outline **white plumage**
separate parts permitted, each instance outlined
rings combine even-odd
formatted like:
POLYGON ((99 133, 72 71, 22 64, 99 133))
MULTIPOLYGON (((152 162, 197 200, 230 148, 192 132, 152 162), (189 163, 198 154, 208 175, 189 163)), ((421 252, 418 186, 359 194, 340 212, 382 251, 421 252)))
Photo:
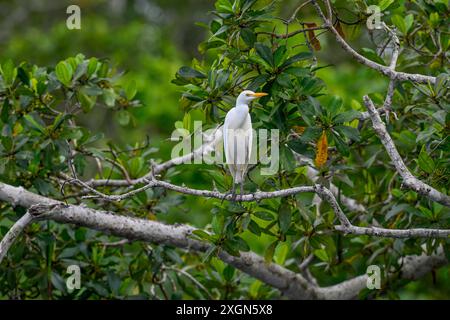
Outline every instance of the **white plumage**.
POLYGON ((240 184, 240 192, 243 193, 243 184, 247 170, 251 155, 253 138, 252 131, 252 124, 249 109, 249 103, 253 100, 268 94, 265 93, 256 93, 249 90, 244 90, 238 97, 236 101, 236 106, 229 111, 226 116, 223 128, 224 150, 226 161, 233 179, 233 184, 232 193, 235 194, 235 184, 240 184))

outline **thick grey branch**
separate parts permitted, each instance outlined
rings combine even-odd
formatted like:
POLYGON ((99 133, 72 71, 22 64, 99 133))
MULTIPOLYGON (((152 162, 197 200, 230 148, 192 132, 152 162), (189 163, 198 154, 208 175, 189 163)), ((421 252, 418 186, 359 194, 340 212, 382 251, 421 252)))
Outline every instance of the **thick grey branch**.
MULTIPOLYGON (((156 180, 155 178, 151 178, 145 186, 120 195, 107 195, 96 191, 95 195, 83 197, 86 198, 101 198, 110 201, 119 201, 132 196, 149 188, 159 187, 185 194, 209 198, 214 198, 224 200, 232 200, 244 202, 258 201, 266 199, 291 196, 300 193, 315 193, 325 201, 329 203, 336 215, 340 223, 340 226, 335 226, 336 230, 346 233, 364 234, 376 236, 380 236, 398 238, 404 238, 407 230, 395 229, 389 229, 377 228, 377 232, 374 232, 372 228, 356 227, 351 224, 339 205, 334 195, 330 190, 319 184, 311 186, 301 186, 269 192, 258 191, 254 193, 242 195, 233 195, 229 193, 223 193, 216 191, 194 189, 182 186, 175 185, 165 181, 156 180)), ((448 230, 430 229, 426 232, 412 232, 411 237, 446 237, 448 230)))
MULTIPOLYGON (((124 238, 174 246, 185 249, 204 252, 209 248, 209 244, 192 239, 191 234, 194 228, 183 225, 173 226, 153 221, 117 215, 108 212, 91 209, 83 206, 67 205, 56 201, 30 192, 23 189, 0 183, 0 200, 25 207, 29 207, 37 204, 49 206, 53 209, 40 213, 35 219, 50 219, 58 222, 75 224, 93 229, 124 238)), ((253 253, 241 253, 240 257, 232 256, 222 250, 218 257, 225 262, 283 292, 288 298, 307 299, 315 299, 315 288, 300 275, 273 263, 266 263, 264 259, 253 253)))
MULTIPOLYGON (((28 208, 32 206, 39 205, 41 209, 31 213, 37 219, 49 219, 63 223, 69 223, 90 228, 131 240, 138 240, 161 244, 169 245, 184 249, 204 252, 209 248, 209 244, 192 239, 191 235, 194 228, 184 225, 173 226, 153 221, 116 215, 109 212, 95 210, 84 206, 68 205, 27 191, 20 187, 14 187, 0 182, 0 200, 16 205, 28 208)), ((283 292, 288 298, 297 299, 344 299, 356 296, 358 292, 362 289, 365 282, 366 276, 362 276, 331 287, 321 288, 308 281, 301 275, 273 263, 267 263, 260 257, 253 253, 241 253, 240 257, 232 256, 221 250, 218 257, 225 262, 283 292)), ((406 269, 404 278, 413 279, 424 274, 431 269, 443 265, 444 260, 431 257, 435 263, 430 263, 429 258, 422 258, 406 269)), ((333 196, 330 191, 323 191, 323 197, 327 199, 333 196)))
POLYGON ((408 238, 415 238, 419 237, 426 238, 450 238, 450 230, 442 229, 413 228, 409 229, 389 229, 374 227, 361 227, 352 225, 348 227, 340 226, 335 226, 335 229, 342 232, 347 234, 360 235, 367 235, 381 237, 408 238))

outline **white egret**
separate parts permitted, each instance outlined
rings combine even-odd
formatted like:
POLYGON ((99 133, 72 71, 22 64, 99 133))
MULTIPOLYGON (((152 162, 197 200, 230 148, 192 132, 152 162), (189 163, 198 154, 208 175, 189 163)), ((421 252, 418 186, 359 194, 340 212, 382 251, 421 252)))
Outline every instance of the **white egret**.
POLYGON ((253 100, 267 95, 267 93, 256 93, 250 90, 246 90, 241 92, 236 101, 236 105, 226 114, 223 130, 224 151, 227 164, 233 179, 233 185, 231 193, 235 196, 235 190, 236 184, 240 184, 240 194, 243 195, 243 184, 247 170, 251 155, 253 138, 251 117, 249 111, 249 103, 253 100))

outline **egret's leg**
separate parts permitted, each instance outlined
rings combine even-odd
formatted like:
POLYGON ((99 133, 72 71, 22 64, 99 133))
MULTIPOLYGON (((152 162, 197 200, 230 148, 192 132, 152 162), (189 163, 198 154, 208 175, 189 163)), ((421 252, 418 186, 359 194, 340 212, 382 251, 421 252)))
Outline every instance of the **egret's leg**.
MULTIPOLYGON (((242 180, 240 183, 240 197, 242 197, 244 195, 243 182, 242 180)), ((238 202, 242 203, 242 201, 240 201, 238 202)))
POLYGON ((233 181, 233 186, 231 192, 232 194, 231 201, 235 201, 236 199, 237 194, 236 193, 236 185, 233 181))

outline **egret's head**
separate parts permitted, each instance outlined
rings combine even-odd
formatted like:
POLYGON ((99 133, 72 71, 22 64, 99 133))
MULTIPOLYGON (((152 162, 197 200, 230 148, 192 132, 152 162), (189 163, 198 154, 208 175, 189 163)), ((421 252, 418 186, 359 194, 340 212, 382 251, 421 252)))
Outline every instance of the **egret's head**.
POLYGON ((264 96, 269 95, 266 93, 256 93, 250 90, 244 90, 244 91, 240 93, 237 99, 237 105, 242 104, 244 104, 248 105, 251 101, 264 96))

